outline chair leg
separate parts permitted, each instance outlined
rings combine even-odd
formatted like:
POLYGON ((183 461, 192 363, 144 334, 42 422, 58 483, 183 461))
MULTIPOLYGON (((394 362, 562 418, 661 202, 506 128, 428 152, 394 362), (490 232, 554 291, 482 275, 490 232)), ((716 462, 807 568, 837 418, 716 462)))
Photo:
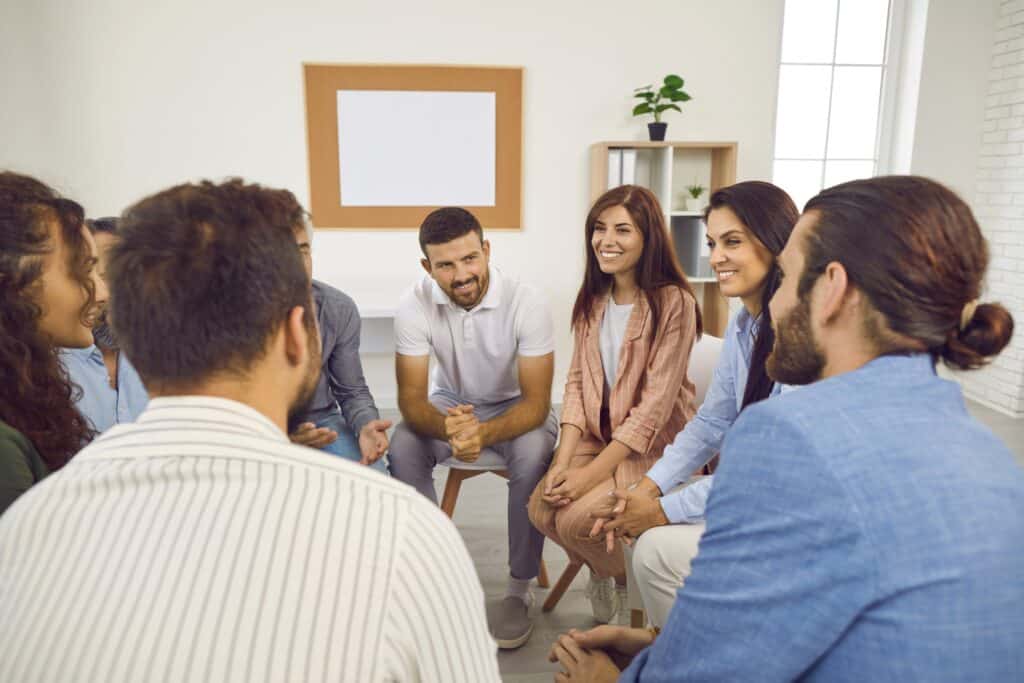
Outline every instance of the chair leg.
POLYGON ((449 469, 444 492, 440 506, 441 510, 450 518, 452 519, 462 480, 466 478, 463 471, 456 469, 449 469))
POLYGON ((570 563, 561 575, 555 585, 550 592, 542 607, 543 612, 549 612, 556 606, 567 589, 575 577, 583 566, 583 560, 571 560, 570 563))
POLYGON ((548 588, 550 585, 545 563, 543 559, 541 559, 540 562, 538 575, 537 580, 538 586, 542 588, 548 588))

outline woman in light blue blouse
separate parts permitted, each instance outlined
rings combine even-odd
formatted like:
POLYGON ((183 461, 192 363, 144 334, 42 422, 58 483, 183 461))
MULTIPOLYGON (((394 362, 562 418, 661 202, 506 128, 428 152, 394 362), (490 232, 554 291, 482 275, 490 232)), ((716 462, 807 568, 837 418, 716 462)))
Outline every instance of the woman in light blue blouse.
POLYGON ((773 383, 764 369, 774 341, 768 303, 781 282, 775 259, 784 246, 800 213, 786 192, 767 182, 751 181, 728 186, 713 193, 705 213, 710 261, 724 296, 740 298, 743 305, 728 326, 711 385, 698 412, 648 472, 630 491, 619 494, 618 514, 604 525, 607 531, 638 539, 633 558, 634 575, 653 625, 662 626, 678 591, 689 571, 703 527, 704 508, 714 477, 705 477, 679 489, 716 455, 729 428, 746 406, 781 392, 782 387, 773 383))

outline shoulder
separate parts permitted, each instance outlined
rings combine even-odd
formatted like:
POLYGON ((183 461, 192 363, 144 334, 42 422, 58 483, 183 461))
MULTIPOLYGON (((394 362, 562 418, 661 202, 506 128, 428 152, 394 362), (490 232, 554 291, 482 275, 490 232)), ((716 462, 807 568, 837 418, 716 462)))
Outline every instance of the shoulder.
POLYGON ((8 483, 15 481, 24 481, 27 485, 45 475, 46 468, 38 452, 26 436, 0 419, 0 478, 8 483))
POLYGON ((35 453, 35 449, 26 436, 2 420, 0 420, 0 453, 7 454, 19 453, 24 454, 35 453))
POLYGON ((341 290, 321 281, 313 280, 312 287, 316 303, 325 311, 329 313, 342 314, 349 314, 357 312, 357 307, 353 299, 341 290))
POLYGON ((670 284, 661 286, 654 291, 650 298, 654 298, 665 313, 676 312, 680 313, 696 310, 696 301, 694 297, 681 286, 674 284, 670 284))
POLYGON ((499 280, 502 293, 502 305, 512 306, 518 309, 523 307, 546 306, 546 299, 541 290, 533 285, 523 282, 521 278, 492 266, 491 271, 492 280, 499 280))
POLYGON ((396 319, 420 316, 427 314, 432 304, 432 290, 433 280, 428 276, 424 276, 404 290, 399 298, 395 315, 396 319))

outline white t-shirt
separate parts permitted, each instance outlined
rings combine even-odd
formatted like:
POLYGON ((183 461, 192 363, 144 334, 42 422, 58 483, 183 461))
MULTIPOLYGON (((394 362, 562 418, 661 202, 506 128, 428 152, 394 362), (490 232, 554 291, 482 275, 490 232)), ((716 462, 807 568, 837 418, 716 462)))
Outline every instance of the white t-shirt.
POLYGON ((605 378, 608 387, 613 387, 615 382, 620 354, 627 324, 633 308, 633 303, 618 306, 610 296, 604 312, 600 333, 599 344, 605 378))
POLYGON ((489 270, 490 281, 484 299, 470 312, 453 303, 428 274, 403 294, 395 318, 395 346, 399 354, 410 356, 434 355, 436 362, 430 390, 447 392, 472 404, 493 404, 520 396, 517 356, 544 356, 554 350, 553 326, 546 300, 534 289, 503 273, 492 265, 489 270))

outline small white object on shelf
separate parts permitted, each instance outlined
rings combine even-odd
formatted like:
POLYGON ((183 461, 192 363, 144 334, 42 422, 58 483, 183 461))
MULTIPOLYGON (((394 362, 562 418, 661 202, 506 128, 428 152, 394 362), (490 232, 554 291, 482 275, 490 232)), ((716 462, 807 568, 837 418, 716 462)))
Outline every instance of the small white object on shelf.
POLYGON ((621 176, 621 184, 626 185, 636 184, 637 149, 620 149, 622 159, 621 176))
POLYGON ((611 189, 622 184, 622 149, 610 149, 608 153, 608 174, 607 189, 611 189))

